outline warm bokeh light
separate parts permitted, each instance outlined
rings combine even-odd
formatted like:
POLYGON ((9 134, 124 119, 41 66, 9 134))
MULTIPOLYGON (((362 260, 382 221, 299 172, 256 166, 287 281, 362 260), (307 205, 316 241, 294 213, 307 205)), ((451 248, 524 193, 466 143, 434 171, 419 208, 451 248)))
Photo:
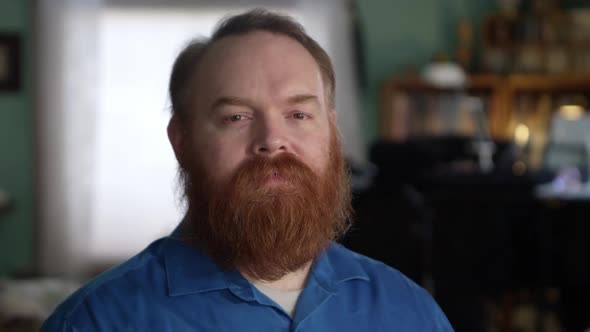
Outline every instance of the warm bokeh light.
POLYGON ((522 146, 520 147, 527 145, 528 141, 529 143, 530 133, 529 129, 526 125, 522 124, 518 124, 515 129, 514 138, 515 141, 517 145, 522 146))
POLYGON ((579 105, 571 105, 567 104, 569 105, 562 105, 559 109, 560 115, 565 118, 569 120, 576 120, 580 118, 581 118, 585 111, 583 107, 579 105))

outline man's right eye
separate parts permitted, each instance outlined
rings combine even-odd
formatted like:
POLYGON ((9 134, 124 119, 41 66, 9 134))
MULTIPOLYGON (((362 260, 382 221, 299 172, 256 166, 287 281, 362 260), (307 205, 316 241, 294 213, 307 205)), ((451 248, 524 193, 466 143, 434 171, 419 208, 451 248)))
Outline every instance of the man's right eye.
POLYGON ((223 117, 223 123, 227 125, 236 124, 237 124, 244 121, 252 119, 251 116, 242 114, 231 114, 233 115, 228 115, 223 117))
POLYGON ((234 114, 227 117, 226 120, 228 122, 238 122, 243 120, 246 118, 242 115, 238 114, 234 114))

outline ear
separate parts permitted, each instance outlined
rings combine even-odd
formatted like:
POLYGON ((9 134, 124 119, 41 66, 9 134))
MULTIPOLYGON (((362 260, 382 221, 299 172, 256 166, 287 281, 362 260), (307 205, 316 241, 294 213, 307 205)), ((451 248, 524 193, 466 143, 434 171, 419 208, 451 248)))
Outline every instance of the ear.
POLYGON ((330 108, 329 112, 328 110, 329 121, 334 125, 337 127, 337 116, 336 112, 334 108, 330 108))
POLYGON ((335 131, 337 135, 340 135, 340 131, 337 120, 337 114, 333 107, 332 109, 331 108, 328 112, 328 118, 330 125, 331 129, 335 131))
POLYGON ((185 125, 187 124, 182 123, 180 116, 174 113, 171 118, 167 127, 167 131, 168 137, 174 152, 177 160, 181 166, 183 165, 185 148, 188 137, 186 137, 186 130, 185 125))

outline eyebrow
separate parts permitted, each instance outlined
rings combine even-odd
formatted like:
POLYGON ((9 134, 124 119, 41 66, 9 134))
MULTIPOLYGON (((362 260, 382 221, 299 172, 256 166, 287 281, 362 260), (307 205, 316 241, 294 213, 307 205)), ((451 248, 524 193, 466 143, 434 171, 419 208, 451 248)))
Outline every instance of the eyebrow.
MULTIPOLYGON (((239 106, 251 108, 255 108, 254 106, 254 102, 248 99, 239 97, 231 96, 222 96, 214 101, 212 106, 212 110, 215 110, 224 106, 239 106)), ((316 95, 310 94, 297 94, 287 98, 287 104, 292 106, 295 105, 299 105, 309 103, 314 103, 319 104, 319 99, 316 95)))
POLYGON ((252 108, 253 104, 252 102, 247 99, 242 98, 238 97, 223 96, 215 100, 215 101, 212 106, 212 110, 225 106, 243 106, 252 108))
POLYGON ((296 105, 303 104, 311 102, 318 104, 319 104, 319 100, 317 96, 310 94, 298 94, 300 95, 295 95, 288 98, 287 100, 288 104, 292 105, 296 105))

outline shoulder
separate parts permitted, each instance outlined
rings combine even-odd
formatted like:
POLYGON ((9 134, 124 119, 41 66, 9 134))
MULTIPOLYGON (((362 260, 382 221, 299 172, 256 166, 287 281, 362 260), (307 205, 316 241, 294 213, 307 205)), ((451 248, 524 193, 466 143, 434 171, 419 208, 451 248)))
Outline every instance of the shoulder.
POLYGON ((420 324, 425 324, 424 328, 435 331, 454 331, 443 312, 428 291, 396 269, 381 262, 350 250, 339 244, 334 244, 333 248, 341 253, 339 254, 348 258, 350 264, 358 265, 362 271, 366 274, 366 282, 354 283, 359 287, 363 287, 363 293, 370 297, 370 301, 377 304, 380 308, 386 308, 389 314, 397 316, 401 315, 407 318, 414 317, 414 321, 420 321, 420 324))
POLYGON ((331 248, 341 257, 339 263, 346 262, 346 264, 357 265, 364 274, 366 274, 366 279, 372 284, 386 287, 383 289, 390 289, 398 293, 403 290, 410 292, 420 292, 425 291, 413 281, 396 269, 379 261, 353 251, 340 244, 334 243, 331 248))
POLYGON ((90 314, 102 313, 119 311, 126 307, 132 306, 135 301, 141 301, 146 296, 155 296, 159 293, 165 293, 165 272, 162 256, 162 248, 165 242, 165 238, 154 242, 140 253, 121 264, 101 274, 90 281, 71 295, 60 305, 56 309, 43 326, 42 331, 69 331, 74 322, 78 320, 88 321, 84 315, 90 314), (151 292, 145 292, 147 288, 151 292))

